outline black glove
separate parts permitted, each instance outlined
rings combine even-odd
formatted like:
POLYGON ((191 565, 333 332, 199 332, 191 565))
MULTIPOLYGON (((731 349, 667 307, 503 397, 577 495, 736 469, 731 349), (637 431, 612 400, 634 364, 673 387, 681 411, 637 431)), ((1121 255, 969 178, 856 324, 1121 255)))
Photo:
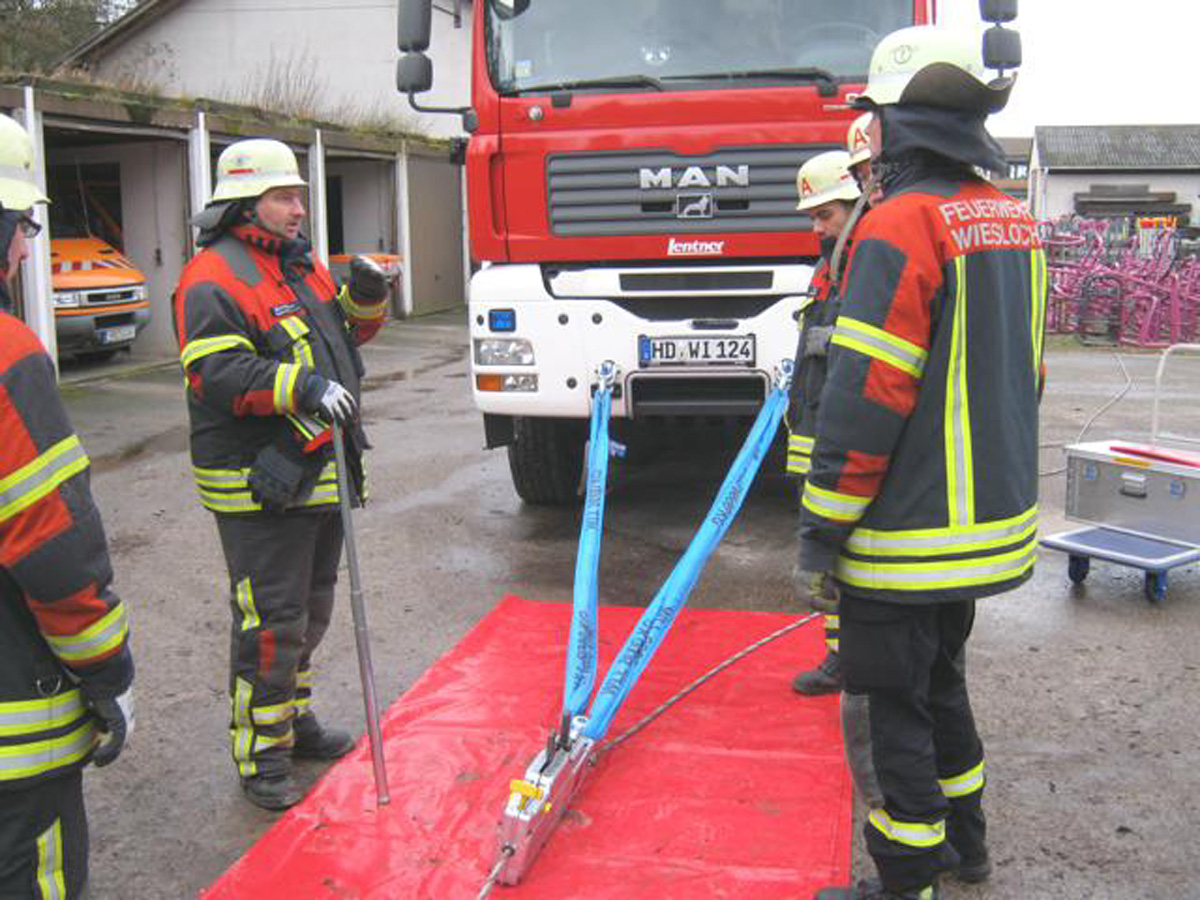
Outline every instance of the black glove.
POLYGON ((357 405, 353 395, 341 384, 315 373, 310 373, 308 381, 298 400, 298 405, 303 412, 319 416, 328 422, 337 421, 344 425, 352 421, 357 413, 357 405))
POLYGON ((324 461, 320 454, 305 454, 288 432, 258 452, 250 471, 248 483, 253 499, 268 510, 281 511, 289 505, 301 499, 319 476, 324 461))
POLYGON ((98 721, 100 731, 108 735, 108 739, 101 744, 94 753, 92 760, 97 767, 104 767, 116 760, 134 729, 135 720, 133 687, 129 687, 121 694, 113 698, 101 699, 88 699, 88 704, 98 721))
POLYGON ((358 254, 350 260, 348 289, 355 302, 371 305, 381 302, 386 298, 388 290, 387 278, 382 268, 370 258, 358 254))

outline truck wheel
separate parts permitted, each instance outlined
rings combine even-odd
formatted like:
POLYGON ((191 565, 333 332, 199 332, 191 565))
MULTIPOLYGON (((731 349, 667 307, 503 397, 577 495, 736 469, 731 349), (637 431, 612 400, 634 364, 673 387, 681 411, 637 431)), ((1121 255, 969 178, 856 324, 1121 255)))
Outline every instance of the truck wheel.
POLYGON ((585 421, 522 417, 515 417, 514 422, 514 441, 507 447, 513 485, 522 500, 533 505, 578 505, 581 501, 578 490, 584 463, 583 452, 587 434, 585 421))

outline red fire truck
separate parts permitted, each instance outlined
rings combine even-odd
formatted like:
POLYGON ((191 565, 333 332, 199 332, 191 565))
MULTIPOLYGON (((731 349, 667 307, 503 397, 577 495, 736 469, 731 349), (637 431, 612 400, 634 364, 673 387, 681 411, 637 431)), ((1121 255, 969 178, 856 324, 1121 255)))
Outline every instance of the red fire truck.
POLYGON ((466 152, 471 251, 480 267, 470 282, 469 300, 474 398, 484 417, 488 447, 507 446, 514 485, 527 503, 566 503, 575 501, 596 369, 606 359, 620 367, 613 405, 614 420, 688 416, 748 416, 758 412, 781 361, 795 354, 796 314, 818 251, 805 214, 796 211, 795 175, 809 155, 844 146, 852 94, 863 87, 873 47, 883 35, 903 26, 935 21, 935 0, 476 0, 473 7, 471 108, 430 110, 414 98, 432 85, 430 0, 400 0, 398 87, 418 109, 459 113, 470 136, 466 152))

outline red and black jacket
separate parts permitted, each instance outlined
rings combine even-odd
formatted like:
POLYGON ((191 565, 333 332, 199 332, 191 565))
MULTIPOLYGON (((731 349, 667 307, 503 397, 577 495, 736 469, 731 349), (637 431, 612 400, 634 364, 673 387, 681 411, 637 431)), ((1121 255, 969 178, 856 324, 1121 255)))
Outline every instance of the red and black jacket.
POLYGON ((384 320, 385 304, 359 305, 344 288, 340 292, 328 270, 312 258, 305 241, 285 241, 251 224, 239 224, 192 258, 185 268, 174 297, 175 324, 188 391, 192 461, 202 504, 217 513, 255 512, 262 508, 248 488, 249 469, 261 449, 287 434, 308 453, 321 455, 324 466, 315 487, 297 506, 319 506, 338 503, 336 475, 329 460, 329 436, 326 426, 301 412, 300 401, 314 374, 337 381, 359 399, 363 365, 356 346, 373 337, 384 320))
POLYGON ((1007 590, 1030 577, 1036 553, 1038 402, 1041 380, 1047 267, 1035 224, 1023 206, 980 179, 967 175, 926 177, 888 197, 859 225, 829 359, 829 377, 821 400, 812 465, 803 497, 800 566, 812 570, 834 570, 846 591, 886 602, 921 603, 974 598, 1007 590))
POLYGON ((102 523, 89 491, 89 459, 71 427, 58 396, 54 368, 35 335, 19 320, 0 312, 0 791, 21 788, 83 767, 99 739, 84 699, 108 699, 123 693, 133 681, 133 665, 128 646, 128 623, 124 604, 110 588, 112 573, 102 523))

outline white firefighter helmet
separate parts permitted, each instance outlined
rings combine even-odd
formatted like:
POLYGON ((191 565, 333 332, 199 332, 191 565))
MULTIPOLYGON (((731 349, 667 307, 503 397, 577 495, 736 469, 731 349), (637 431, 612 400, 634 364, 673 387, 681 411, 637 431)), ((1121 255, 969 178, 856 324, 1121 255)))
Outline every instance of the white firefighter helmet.
POLYGON ((303 187, 307 184, 300 176, 297 161, 291 149, 282 142, 270 139, 249 139, 233 143, 220 154, 217 167, 217 183, 212 196, 212 202, 256 198, 272 188, 285 187, 303 187))
POLYGON ((847 149, 849 153, 849 166, 853 167, 858 164, 870 160, 871 150, 868 134, 868 127, 872 118, 873 114, 868 112, 857 117, 849 127, 847 135, 847 149))
POLYGON ((1014 82, 1012 76, 990 80, 983 65, 982 40, 972 32, 928 25, 900 29, 884 37, 875 48, 871 58, 867 88, 857 99, 856 105, 878 106, 896 104, 933 106, 975 112, 997 112, 1006 104, 1014 82))
POLYGON ((806 161, 797 172, 796 183, 799 200, 796 210, 807 210, 835 200, 854 202, 862 193, 849 170, 850 156, 846 151, 834 150, 817 154, 806 161))
POLYGON ((48 199, 37 186, 33 171, 33 148, 29 135, 21 125, 6 115, 0 114, 0 205, 9 210, 22 211, 29 209, 34 203, 49 203, 48 199))

